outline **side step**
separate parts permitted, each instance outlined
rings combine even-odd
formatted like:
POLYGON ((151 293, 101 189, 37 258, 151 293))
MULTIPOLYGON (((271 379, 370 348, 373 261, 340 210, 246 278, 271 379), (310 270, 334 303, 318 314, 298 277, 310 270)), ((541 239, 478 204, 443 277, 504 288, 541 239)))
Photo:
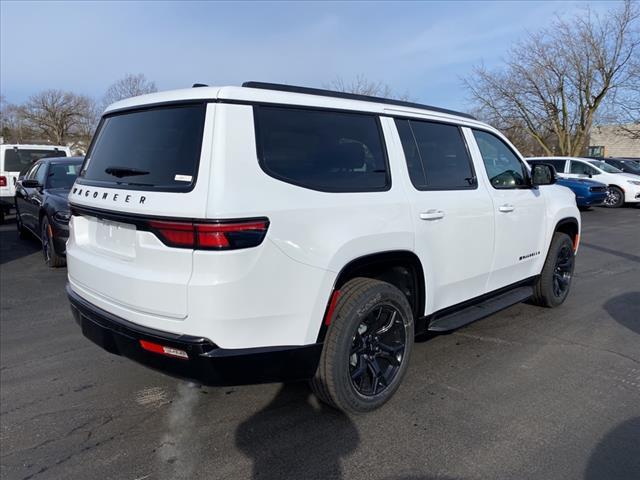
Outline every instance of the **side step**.
POLYGON ((441 317, 437 316, 431 321, 428 327, 428 331, 443 332, 453 330, 488 316, 511 306, 529 299, 533 294, 533 287, 529 286, 522 286, 482 301, 481 302, 450 313, 445 314, 441 317))

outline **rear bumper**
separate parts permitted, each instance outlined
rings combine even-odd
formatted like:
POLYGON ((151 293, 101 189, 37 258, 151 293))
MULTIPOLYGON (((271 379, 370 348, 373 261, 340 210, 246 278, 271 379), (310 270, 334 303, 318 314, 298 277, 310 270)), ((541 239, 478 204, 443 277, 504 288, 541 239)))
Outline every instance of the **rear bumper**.
POLYGON ((137 325, 115 316, 91 304, 78 295, 67 285, 66 289, 74 318, 81 327, 83 335, 108 352, 126 357, 141 364, 172 376, 185 379, 206 385, 223 386, 304 380, 312 377, 315 373, 322 349, 322 343, 308 345, 239 349, 222 349, 206 338, 168 333, 137 325), (187 352, 188 359, 173 358, 144 350, 140 344, 140 339, 187 352))

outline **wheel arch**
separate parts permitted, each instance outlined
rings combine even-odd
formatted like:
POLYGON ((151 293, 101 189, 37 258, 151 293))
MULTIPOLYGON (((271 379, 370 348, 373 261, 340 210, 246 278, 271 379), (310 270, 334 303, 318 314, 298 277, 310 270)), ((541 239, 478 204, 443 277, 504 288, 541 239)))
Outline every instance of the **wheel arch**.
POLYGON ((373 278, 390 283, 400 289, 406 296, 416 318, 423 317, 426 299, 426 283, 422 263, 414 252, 407 250, 393 250, 364 255, 351 260, 341 269, 337 276, 328 299, 317 341, 323 341, 327 330, 325 319, 331 312, 334 295, 348 281, 353 278, 360 277, 373 278))
POLYGON ((578 251, 577 250, 579 244, 580 230, 580 224, 577 218, 573 217, 567 217, 558 221, 553 231, 553 233, 559 232, 567 234, 571 239, 574 247, 574 251, 578 251))

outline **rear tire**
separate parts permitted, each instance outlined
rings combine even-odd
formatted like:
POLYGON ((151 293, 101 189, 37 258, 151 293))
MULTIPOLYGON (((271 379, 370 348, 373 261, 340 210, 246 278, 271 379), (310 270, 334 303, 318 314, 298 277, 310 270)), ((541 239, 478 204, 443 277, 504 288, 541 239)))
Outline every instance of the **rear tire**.
POLYGON ((556 232, 553 237, 545 263, 541 274, 537 282, 534 287, 534 294, 531 300, 537 305, 552 308, 559 306, 564 302, 569 292, 575 264, 575 260, 573 247, 573 243, 570 237, 564 233, 556 232))
POLYGON ((603 204, 609 208, 621 208, 624 204, 624 193, 619 187, 615 186, 609 186, 608 190, 607 195, 603 204))
POLYGON ((53 232, 47 216, 44 216, 41 222, 41 238, 43 254, 46 265, 51 268, 56 268, 64 266, 66 263, 66 259, 56 253, 53 243, 53 232))
POLYGON ((397 288, 389 283, 367 278, 354 278, 343 286, 324 342, 324 346, 316 375, 310 382, 311 388, 320 400, 343 411, 354 413, 363 413, 376 409, 388 401, 398 388, 407 368, 414 340, 414 323, 413 312, 405 295, 397 288))

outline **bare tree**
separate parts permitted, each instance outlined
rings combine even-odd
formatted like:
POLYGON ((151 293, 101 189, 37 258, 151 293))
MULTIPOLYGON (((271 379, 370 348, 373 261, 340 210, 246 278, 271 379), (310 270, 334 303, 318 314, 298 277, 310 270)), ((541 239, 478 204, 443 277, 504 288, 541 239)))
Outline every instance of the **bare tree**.
POLYGON ((32 139, 47 142, 58 145, 73 145, 82 140, 81 128, 84 123, 91 118, 92 113, 95 109, 95 102, 89 97, 59 90, 47 90, 30 97, 27 102, 19 107, 17 113, 24 125, 30 130, 32 139))
POLYGON ((476 68, 472 77, 464 82, 483 115, 501 127, 520 126, 536 141, 545 154, 578 155, 584 153, 589 132, 597 112, 607 97, 623 91, 634 81, 632 67, 640 51, 640 37, 638 29, 639 12, 637 5, 628 0, 620 8, 610 11, 604 16, 597 15, 587 9, 584 14, 569 20, 556 19, 549 28, 533 34, 511 49, 503 69, 491 71, 482 66, 476 68))
POLYGON ((399 100, 410 100, 408 93, 401 95, 396 95, 392 90, 390 86, 381 82, 368 80, 364 75, 359 74, 350 81, 346 81, 343 77, 338 76, 328 83, 323 85, 324 88, 341 92, 350 93, 385 98, 391 98, 399 100))
POLYGON ((108 88, 103 98, 103 104, 105 108, 109 105, 117 101, 128 98, 140 95, 156 92, 157 90, 155 82, 147 80, 144 74, 141 73, 136 75, 132 74, 126 74, 125 76, 114 83, 108 88))

